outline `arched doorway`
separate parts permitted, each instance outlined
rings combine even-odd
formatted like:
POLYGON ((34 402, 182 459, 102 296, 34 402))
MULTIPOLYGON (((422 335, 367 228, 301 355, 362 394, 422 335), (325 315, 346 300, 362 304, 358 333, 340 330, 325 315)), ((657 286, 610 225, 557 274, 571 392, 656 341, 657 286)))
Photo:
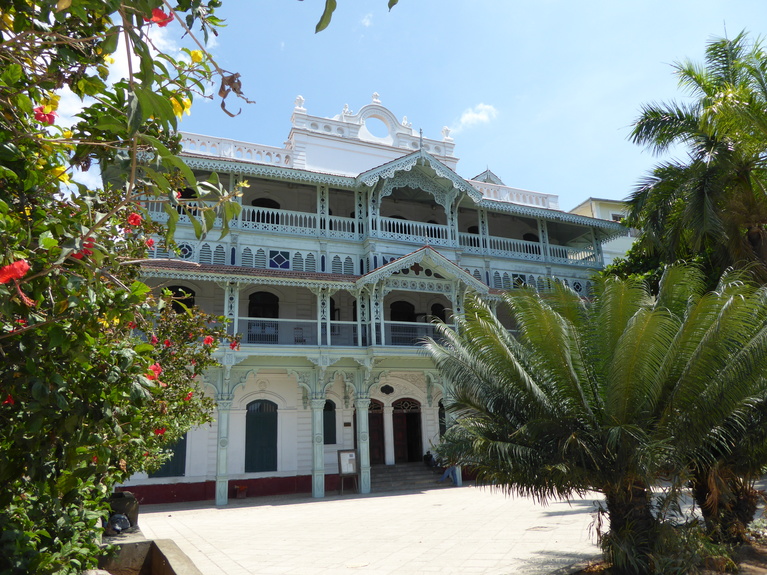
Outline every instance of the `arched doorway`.
MULTIPOLYGON (((259 223, 264 223, 279 224, 279 215, 275 213, 266 212, 259 210, 255 210, 255 221, 259 223)), ((275 210, 279 210, 281 207, 278 202, 269 198, 262 198, 264 197, 255 199, 251 202, 251 206, 258 208, 266 208, 275 210)))
MULTIPOLYGON (((370 465, 385 464, 385 442, 383 412, 383 403, 371 398, 368 410, 368 419, 369 441, 370 465)), ((357 437, 356 408, 354 416, 354 444, 356 450, 358 448, 357 437)))
POLYGON ((257 400, 247 404, 246 423, 245 454, 245 472, 277 471, 277 441, 278 407, 276 403, 266 400, 257 400))
POLYGON ((423 453, 423 447, 421 433, 421 407, 419 402, 411 398, 403 398, 393 402, 393 426, 394 444, 395 464, 422 461, 423 453))
POLYGON ((418 335, 417 328, 402 324, 417 322, 415 307, 411 302, 401 300, 390 303, 390 318, 391 322, 390 327, 391 336, 390 337, 391 345, 404 346, 411 346, 416 344, 418 335))

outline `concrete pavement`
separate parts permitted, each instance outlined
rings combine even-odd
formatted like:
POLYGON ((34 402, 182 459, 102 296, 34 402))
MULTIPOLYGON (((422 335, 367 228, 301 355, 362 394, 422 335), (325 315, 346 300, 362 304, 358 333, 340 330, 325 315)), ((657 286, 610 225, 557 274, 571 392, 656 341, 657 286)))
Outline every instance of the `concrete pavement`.
POLYGON ((599 555, 592 526, 595 497, 540 505, 528 498, 508 497, 498 491, 470 486, 455 487, 437 486, 430 490, 339 496, 331 493, 324 499, 313 499, 307 494, 234 500, 226 507, 216 508, 211 502, 142 506, 138 525, 148 539, 172 538, 205 575, 317 575, 362 574, 366 575, 425 574, 541 575, 599 555))

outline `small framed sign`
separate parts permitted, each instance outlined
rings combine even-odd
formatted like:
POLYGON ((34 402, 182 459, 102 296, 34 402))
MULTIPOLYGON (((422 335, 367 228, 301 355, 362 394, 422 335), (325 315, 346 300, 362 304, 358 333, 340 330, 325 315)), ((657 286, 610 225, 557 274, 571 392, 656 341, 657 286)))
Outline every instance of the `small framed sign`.
POLYGON ((338 461, 339 475, 343 476, 350 475, 355 475, 358 473, 356 451, 354 450, 338 450, 338 461))

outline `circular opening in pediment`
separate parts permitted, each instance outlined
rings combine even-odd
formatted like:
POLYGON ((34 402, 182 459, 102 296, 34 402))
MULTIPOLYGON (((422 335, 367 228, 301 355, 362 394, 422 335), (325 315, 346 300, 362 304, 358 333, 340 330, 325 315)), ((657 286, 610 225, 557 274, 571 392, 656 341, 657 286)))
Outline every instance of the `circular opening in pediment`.
POLYGON ((384 139, 389 135, 389 129, 386 123, 379 119, 374 117, 370 117, 365 120, 365 126, 368 132, 374 137, 384 139))

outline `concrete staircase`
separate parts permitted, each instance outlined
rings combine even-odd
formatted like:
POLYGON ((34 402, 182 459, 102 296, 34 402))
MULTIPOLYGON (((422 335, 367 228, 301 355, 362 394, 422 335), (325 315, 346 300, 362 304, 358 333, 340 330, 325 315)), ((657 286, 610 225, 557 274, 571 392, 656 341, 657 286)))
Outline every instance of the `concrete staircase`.
MULTIPOLYGON (((421 462, 392 465, 377 465, 371 466, 371 492, 376 493, 388 491, 413 490, 419 490, 439 488, 441 486, 435 483, 440 477, 442 473, 441 468, 428 468, 421 462)), ((452 482, 448 479, 440 485, 452 486, 452 482)))

